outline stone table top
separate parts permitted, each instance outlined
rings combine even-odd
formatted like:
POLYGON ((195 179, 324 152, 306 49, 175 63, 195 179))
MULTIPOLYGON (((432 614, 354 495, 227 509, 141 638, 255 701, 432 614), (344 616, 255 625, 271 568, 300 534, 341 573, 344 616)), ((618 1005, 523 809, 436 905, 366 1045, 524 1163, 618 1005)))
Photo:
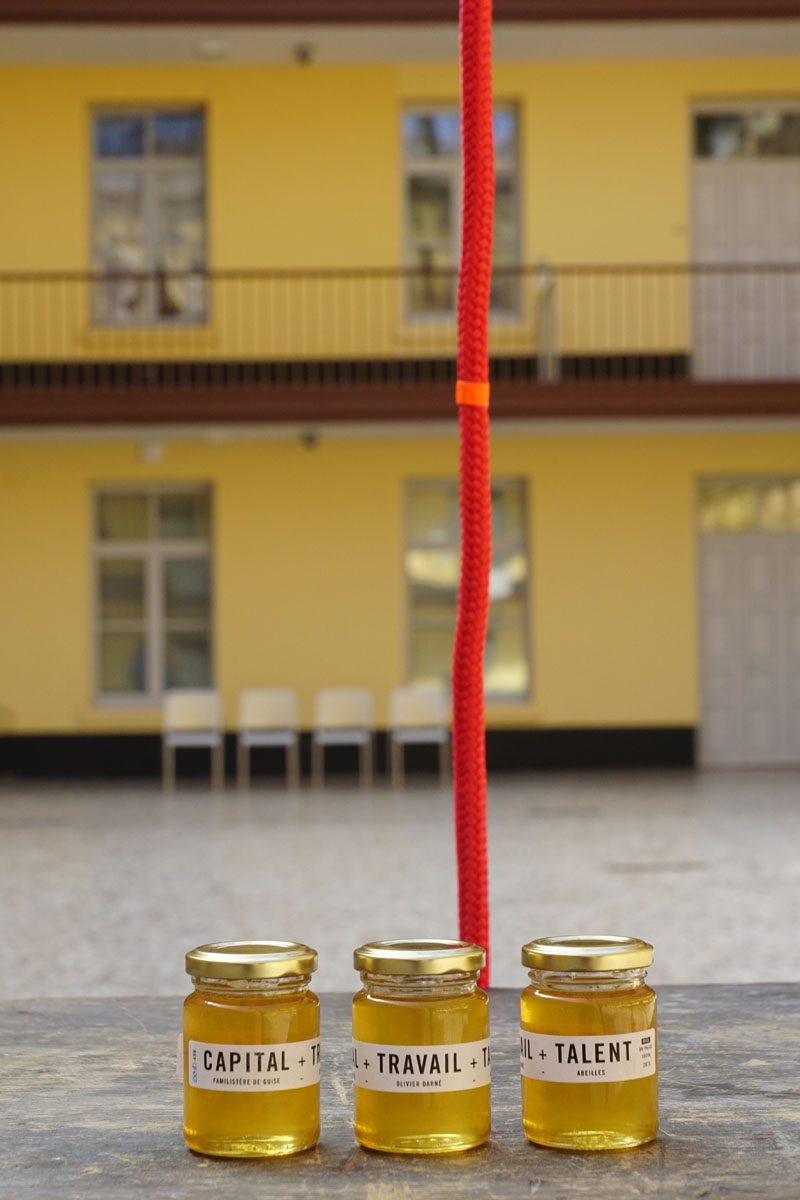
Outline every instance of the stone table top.
POLYGON ((800 983, 659 988, 660 1135, 653 1144, 623 1153, 583 1154, 535 1148, 521 1134, 518 1052, 518 991, 492 990, 493 1134, 487 1146, 463 1154, 431 1157, 386 1155, 360 1149, 353 1140, 349 995, 322 995, 323 1080, 321 1141, 316 1149, 286 1159, 222 1160, 195 1155, 186 1148, 182 1136, 182 1088, 175 1071, 176 1039, 182 1017, 178 998, 0 1000, 0 1176, 5 1196, 66 1200, 118 1200, 150 1196, 165 1200, 247 1200, 251 1197, 353 1197, 365 1200, 408 1200, 413 1197, 461 1197, 620 1200, 661 1197, 691 1200, 762 1198, 796 1200, 800 1197, 800 983))

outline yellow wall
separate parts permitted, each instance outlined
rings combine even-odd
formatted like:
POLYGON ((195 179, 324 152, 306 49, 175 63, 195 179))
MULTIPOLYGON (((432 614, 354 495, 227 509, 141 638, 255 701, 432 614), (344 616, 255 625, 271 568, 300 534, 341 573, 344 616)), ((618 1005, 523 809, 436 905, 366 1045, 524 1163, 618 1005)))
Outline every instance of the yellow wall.
MULTIPOLYGON (((94 706, 91 699, 89 498, 93 484, 120 480, 209 481, 214 487, 217 681, 225 696, 228 723, 233 726, 237 693, 246 686, 289 683, 300 691, 303 722, 309 725, 314 688, 324 684, 367 684, 377 693, 379 722, 385 721, 385 696, 404 677, 403 490, 405 479, 453 477, 458 464, 455 438, 329 438, 310 451, 297 441, 168 442, 162 463, 144 465, 135 441, 0 444, 0 551, 4 580, 0 595, 0 729, 7 732, 157 729, 157 712, 94 706)), ((532 703, 489 705, 489 725, 590 726, 685 725, 697 720, 694 489, 698 474, 798 472, 800 433, 623 433, 608 427, 585 433, 506 435, 498 424, 493 441, 493 468, 497 476, 524 476, 529 484, 535 694, 532 703)))
MULTIPOLYGON (((6 67, 0 73, 0 109, 9 115, 1 138, 5 162, 13 165, 0 192, 0 263, 5 270, 84 270, 90 265, 89 114, 93 105, 198 102, 207 106, 209 262, 214 269, 391 266, 403 261, 399 114, 404 103, 456 99, 456 66, 215 66, 6 67)), ((597 63, 497 63, 495 95, 519 105, 522 260, 529 264, 542 257, 554 263, 682 263, 690 259, 690 103, 698 100, 796 95, 800 74, 800 59, 770 60, 712 60, 597 63)), ((0 354, 6 357, 194 356, 324 354, 331 346, 333 312, 350 304, 343 296, 318 292, 320 311, 293 325, 258 326, 267 310, 292 314, 314 299, 298 290, 246 292, 216 289, 209 329, 150 333, 90 329, 88 294, 71 294, 66 323, 30 293, 17 298, 18 319, 12 328, 0 315, 0 354), (248 333, 236 319, 242 302, 248 310, 248 333), (34 313, 28 333, 22 331, 28 311, 34 313)), ((359 330, 347 353, 414 353, 420 346, 402 326, 398 288, 357 299, 374 324, 359 330)), ((635 350, 686 348, 688 296, 677 303, 676 329, 646 335, 649 344, 614 347, 635 350)), ((510 353, 531 344, 532 314, 525 312, 521 324, 503 332, 510 353)), ((580 328, 568 350, 579 350, 587 338, 580 328)))
POLYGON ((15 118, 5 123, 2 141, 6 162, 14 164, 13 185, 4 187, 0 201, 0 260, 6 270, 86 269, 89 264, 90 114, 93 106, 187 102, 206 105, 208 124, 208 206, 211 265, 228 268, 386 264, 398 261, 399 186, 392 170, 398 147, 395 73, 383 67, 350 69, 131 67, 115 67, 5 68, 0 72, 0 102, 15 118))
MULTIPOLYGON (((392 265, 402 256, 399 113, 404 103, 456 99, 458 86, 455 67, 377 65, 344 67, 209 66, 5 67, 0 72, 0 106, 8 116, 1 139, 6 163, 14 165, 0 196, 0 261, 6 270, 84 269, 89 263, 89 116, 92 105, 188 102, 207 105, 209 204, 211 264, 217 268, 392 265)), ((796 95, 800 59, 772 60, 711 60, 598 63, 498 63, 494 72, 497 98, 519 103, 524 261, 544 256, 555 262, 679 262, 688 256, 689 103, 693 100, 796 95)))

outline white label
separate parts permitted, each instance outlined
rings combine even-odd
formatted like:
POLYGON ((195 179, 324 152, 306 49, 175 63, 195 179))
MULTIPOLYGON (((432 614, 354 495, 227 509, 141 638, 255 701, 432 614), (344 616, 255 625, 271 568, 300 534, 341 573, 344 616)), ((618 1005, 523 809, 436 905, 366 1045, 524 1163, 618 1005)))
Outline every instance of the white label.
POLYGON ((490 1044, 488 1039, 478 1041, 441 1045, 389 1045, 353 1041, 354 1082, 356 1086, 379 1092, 402 1092, 410 1094, 453 1092, 487 1086, 490 1082, 490 1044))
POLYGON ((656 1067, 656 1041, 654 1028, 636 1032, 585 1036, 540 1034, 520 1028, 520 1059, 522 1076, 545 1081, 576 1083, 615 1082, 641 1078, 654 1074, 656 1067))
POLYGON ((318 1039, 266 1045, 208 1043, 190 1040, 188 1055, 188 1083, 198 1089, 225 1091, 279 1091, 307 1087, 320 1082, 320 1043, 318 1039))

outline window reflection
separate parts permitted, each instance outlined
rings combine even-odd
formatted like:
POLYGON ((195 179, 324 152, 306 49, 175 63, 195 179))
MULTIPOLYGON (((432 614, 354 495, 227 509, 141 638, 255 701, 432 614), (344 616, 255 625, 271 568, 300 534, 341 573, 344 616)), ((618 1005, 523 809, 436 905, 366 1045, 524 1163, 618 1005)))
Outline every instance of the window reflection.
MULTIPOLYGON (((407 485, 407 544, 405 559, 409 613, 409 681, 418 685, 448 685, 452 662, 452 642, 456 622, 460 565, 460 539, 457 483, 417 481, 407 485)), ((525 528, 526 491, 523 481, 503 481, 492 485, 493 523, 493 558, 490 574, 490 613, 485 665, 486 696, 520 697, 529 694, 531 677, 527 642, 528 614, 527 584, 529 571, 525 528)))
POLYGON ((454 630, 452 626, 448 628, 418 628, 411 639, 409 669, 410 681, 421 687, 443 686, 448 687, 451 674, 454 630))
MULTIPOLYGON (((403 145, 406 165, 405 190, 407 261, 421 273, 408 280, 408 307, 411 315, 454 315, 456 303, 456 273, 460 250, 461 164, 459 114, 455 107, 407 110, 402 117, 403 145)), ((517 115, 514 106, 504 105, 494 111, 495 163, 495 209, 491 306, 494 313, 517 313, 520 304, 519 280, 514 270, 519 259, 519 209, 517 193, 517 115)))
POLYGON ((496 694, 510 696, 524 694, 529 690, 529 670, 524 650, 523 630, 520 624, 490 627, 487 633, 487 645, 485 659, 485 687, 487 695, 496 694))
POLYGON ((211 686, 212 669, 212 588, 210 538, 210 489, 175 487, 135 491, 113 490, 97 494, 95 505, 95 611, 96 689, 105 700, 137 695, 151 703, 159 703, 165 686, 211 686))
POLYGON ((527 577, 527 562, 523 553, 519 552, 501 561, 493 561, 490 573, 490 601, 494 603, 505 601, 522 594, 527 577))
POLYGON ((699 491, 699 527, 705 532, 742 533, 752 531, 775 533, 800 530, 800 480, 761 481, 702 481, 699 491))
POLYGON ((166 688, 210 687, 211 677, 210 638, 208 633, 171 633, 167 635, 165 651, 166 673, 166 688))
POLYGON ((800 111, 775 107, 743 111, 725 111, 697 114, 694 119, 694 144, 695 156, 701 158, 726 159, 745 157, 800 157, 800 111))
POLYGON ((141 559, 119 559, 115 558, 100 562, 100 616, 105 619, 140 619, 144 617, 145 597, 145 586, 144 563, 141 559))
POLYGON ((403 128, 405 152, 410 158, 423 158, 447 156, 458 153, 460 142, 459 116, 457 111, 441 110, 423 113, 405 113, 403 120, 403 128))
POLYGON ((210 612, 210 565, 207 557, 195 559, 183 558, 165 560, 163 569, 164 587, 164 611, 167 618, 198 618, 207 619, 210 612))
POLYGON ((144 121, 140 115, 100 115, 95 122, 95 153, 98 158, 128 158, 141 156, 144 151, 144 121))
POLYGON ((431 550, 413 549, 406 553, 406 570, 408 579, 415 583, 422 583, 435 587, 457 587, 459 575, 459 558, 457 550, 431 550))
POLYGON ((96 528, 98 538, 102 540, 138 540, 148 537, 148 516, 147 497, 142 494, 110 493, 99 497, 96 510, 97 516, 96 528))
POLYGON ((210 498, 208 493, 165 493, 160 496, 158 504, 160 536, 165 539, 204 539, 209 536, 210 526, 210 498))
POLYGON ((165 111, 155 113, 153 119, 154 153, 169 156, 201 156, 204 148, 204 129, 203 116, 200 111, 165 111))
POLYGON ((105 693, 133 694, 142 693, 145 689, 145 642, 143 633, 127 632, 104 632, 101 636, 100 656, 101 664, 100 680, 101 690, 105 693))
POLYGON ((414 545, 426 544, 433 545, 457 545, 459 538, 459 507, 458 492, 456 488, 437 485, 410 484, 407 499, 408 529, 408 540, 414 545))
POLYGON ((206 318, 206 222, 204 140, 204 113, 199 109, 119 113, 101 112, 94 115, 93 236, 94 269, 109 278, 92 286, 93 319, 100 324, 127 324, 166 320, 199 323, 206 318))

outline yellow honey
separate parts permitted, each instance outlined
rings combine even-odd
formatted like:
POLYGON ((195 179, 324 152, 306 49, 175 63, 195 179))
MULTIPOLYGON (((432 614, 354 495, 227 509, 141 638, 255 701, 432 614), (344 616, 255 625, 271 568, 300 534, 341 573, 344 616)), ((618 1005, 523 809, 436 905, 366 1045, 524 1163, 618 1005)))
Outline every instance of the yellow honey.
POLYGON ((375 942, 361 947, 353 956, 364 986, 353 1000, 353 1045, 355 1132, 358 1143, 373 1149, 401 1153, 443 1153, 463 1150, 482 1144, 490 1133, 490 1060, 487 994, 477 987, 477 976, 486 959, 482 948, 462 942, 424 940, 375 942))
POLYGON ((645 983, 646 968, 653 960, 653 946, 633 938, 588 935, 537 939, 523 947, 522 958, 532 982, 521 994, 521 1053, 523 1129, 532 1143, 574 1150, 615 1150, 629 1148, 651 1141, 658 1131, 656 995, 645 983))
POLYGON ((309 989, 310 976, 317 966, 317 954, 313 949, 295 942, 226 942, 198 947, 186 956, 186 968, 194 982, 194 991, 185 1000, 183 1032, 184 1078, 184 1133, 188 1147, 204 1154, 239 1157, 286 1155, 314 1146, 319 1138, 319 1082, 320 1072, 319 1001, 309 989))

